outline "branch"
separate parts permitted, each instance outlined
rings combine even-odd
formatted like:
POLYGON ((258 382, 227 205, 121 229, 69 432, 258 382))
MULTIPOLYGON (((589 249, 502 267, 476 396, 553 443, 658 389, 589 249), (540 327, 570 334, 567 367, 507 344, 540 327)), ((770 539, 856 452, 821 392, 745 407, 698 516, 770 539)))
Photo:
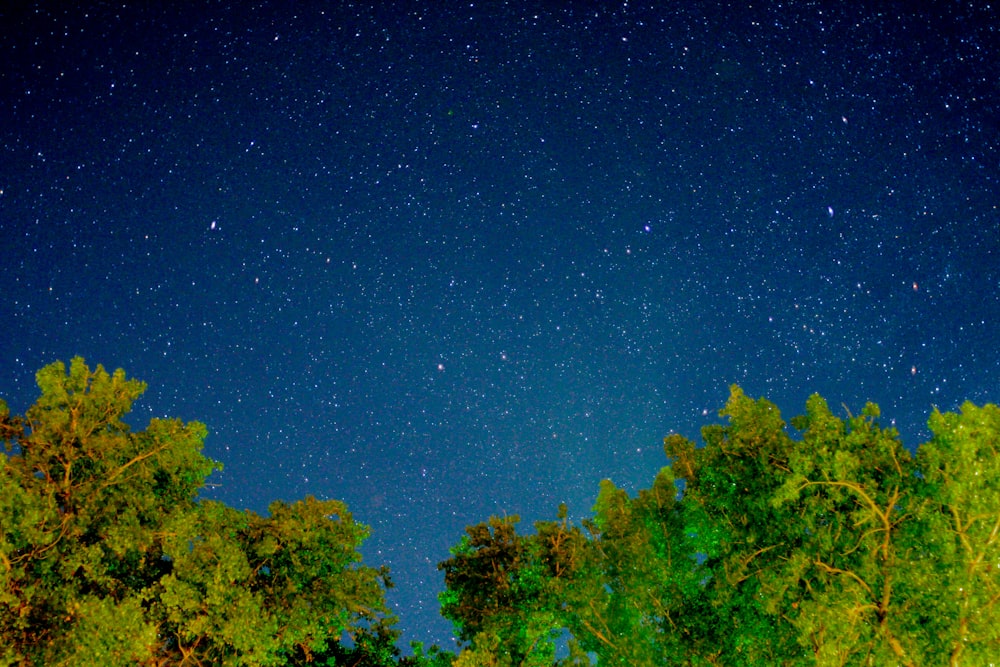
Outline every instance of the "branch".
POLYGON ((889 551, 889 537, 892 527, 890 516, 891 510, 897 503, 900 495, 898 485, 894 488, 886 510, 883 511, 861 485, 852 482, 834 481, 807 481, 799 487, 800 491, 809 486, 831 486, 845 488, 859 496, 881 522, 882 526, 881 530, 886 531, 882 546, 883 556, 888 561, 889 551))
MULTIPOLYGON (((586 619, 581 616, 580 620, 594 636, 611 648, 614 649, 615 645, 600 631, 592 626, 586 619)), ((600 620, 606 631, 610 634, 610 629, 600 614, 594 607, 594 599, 588 600, 588 605, 596 618, 600 620)))
POLYGON ((116 478, 127 469, 133 465, 154 456, 167 449, 168 445, 164 444, 143 454, 138 455, 118 468, 109 475, 106 481, 101 488, 105 488, 113 484, 116 478))
POLYGON ((840 574, 845 575, 853 579, 861 585, 870 597, 874 597, 871 589, 865 581, 860 578, 857 574, 852 571, 842 569, 831 566, 820 560, 816 560, 812 563, 829 574, 840 574))

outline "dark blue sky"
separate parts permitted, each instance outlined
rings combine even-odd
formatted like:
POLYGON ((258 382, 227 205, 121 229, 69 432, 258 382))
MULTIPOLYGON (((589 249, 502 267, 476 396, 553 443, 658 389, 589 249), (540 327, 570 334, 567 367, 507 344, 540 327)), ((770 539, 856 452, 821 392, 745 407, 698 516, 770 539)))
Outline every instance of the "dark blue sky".
POLYGON ((391 566, 404 638, 450 644, 450 627, 436 615, 442 579, 435 568, 468 525, 505 512, 531 520, 554 517, 559 501, 578 519, 588 513, 602 477, 631 490, 647 486, 665 461, 661 438, 675 430, 693 438, 723 404, 731 382, 777 403, 790 418, 813 391, 855 412, 872 399, 912 447, 924 437, 928 411, 997 400, 1000 297, 1000 65, 996 16, 969 3, 879 4, 792 2, 772 9, 719 3, 552 3, 250 3, 227 1, 169 7, 19 3, 0 12, 0 224, 4 269, 0 274, 0 394, 21 411, 37 396, 33 373, 44 364, 78 355, 150 383, 134 422, 171 415, 208 424, 207 454, 226 465, 206 495, 263 513, 270 499, 341 498, 373 532, 363 551, 369 564, 391 566))

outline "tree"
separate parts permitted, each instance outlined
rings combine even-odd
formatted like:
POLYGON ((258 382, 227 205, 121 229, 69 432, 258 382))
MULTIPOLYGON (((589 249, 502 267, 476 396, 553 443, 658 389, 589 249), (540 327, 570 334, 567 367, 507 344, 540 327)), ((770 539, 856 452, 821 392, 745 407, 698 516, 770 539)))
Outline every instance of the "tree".
POLYGON ((545 665, 553 663, 554 639, 559 627, 545 587, 552 574, 537 548, 537 540, 524 538, 516 532, 517 516, 501 517, 492 517, 486 522, 467 528, 467 534, 452 551, 452 557, 438 565, 445 573, 446 590, 441 596, 442 614, 455 623, 459 637, 473 645, 459 657, 457 665, 545 665))
POLYGON ((787 457, 793 446, 777 408, 765 400, 752 401, 735 386, 726 406, 719 414, 730 419, 727 425, 712 425, 702 428, 703 448, 676 434, 665 439, 665 451, 672 460, 673 476, 684 481, 682 505, 683 529, 697 558, 701 597, 695 608, 700 627, 689 634, 686 642, 690 664, 754 665, 759 664, 790 665, 803 650, 797 645, 783 618, 768 608, 767 575, 796 547, 796 539, 790 538, 787 527, 792 511, 771 505, 770 497, 781 485, 787 457))
MULTIPOLYGON (((752 400, 735 385, 721 414, 727 422, 702 428, 702 446, 676 434, 664 439, 670 466, 659 473, 650 487, 631 497, 608 481, 602 482, 593 513, 580 530, 564 521, 536 523, 534 535, 517 535, 513 522, 497 520, 475 526, 443 565, 446 572, 445 612, 470 644, 458 661, 464 665, 534 664, 519 637, 551 638, 560 629, 571 633, 569 661, 585 665, 595 656, 601 665, 861 665, 988 664, 1000 651, 1000 407, 965 404, 960 413, 933 412, 929 424, 934 437, 910 455, 894 428, 880 426, 878 406, 867 404, 859 416, 836 417, 818 394, 808 399, 805 413, 786 424, 776 406, 763 399, 752 400), (525 634, 524 627, 546 628, 548 633, 525 634)), ((551 652, 536 655, 553 665, 551 652)))
POLYGON ((819 664, 847 664, 864 660, 884 664, 924 664, 913 657, 912 634, 904 628, 908 611, 905 599, 916 592, 910 577, 905 527, 917 519, 914 489, 917 479, 912 457, 899 440, 896 430, 878 426, 879 410, 872 404, 867 405, 860 416, 845 421, 834 416, 823 399, 815 395, 808 400, 806 414, 792 421, 803 433, 803 438, 787 461, 789 470, 781 490, 772 497, 772 504, 793 510, 788 528, 800 542, 772 579, 783 596, 776 609, 791 607, 797 612, 792 619, 799 641, 817 657, 819 664))
POLYGON ((907 628, 916 640, 914 651, 926 656, 947 657, 951 666, 988 664, 1000 654, 1000 408, 991 404, 979 407, 967 402, 961 406, 960 413, 933 412, 928 423, 934 437, 917 452, 917 465, 921 480, 917 492, 919 519, 908 533, 910 556, 907 563, 916 591, 923 592, 906 601, 914 607, 907 628))
POLYGON ((122 419, 146 387, 118 370, 110 375, 100 366, 91 371, 81 358, 74 358, 68 372, 61 362, 45 367, 36 376, 42 395, 23 417, 13 416, 0 401, 0 429, 6 450, 0 460, 0 664, 149 665, 277 665, 326 651, 348 633, 363 635, 362 628, 392 623, 383 604, 387 573, 360 564, 358 548, 369 532, 337 501, 309 498, 293 503, 273 502, 268 518, 196 498, 208 475, 221 466, 200 454, 207 429, 200 423, 153 419, 144 431, 133 432, 122 419))
POLYGON ((734 386, 722 414, 726 423, 705 426, 700 445, 676 434, 664 439, 669 465, 633 497, 607 480, 599 488, 592 517, 574 526, 561 505, 555 521, 536 521, 532 534, 517 533, 518 517, 493 518, 471 527, 440 568, 446 573, 441 609, 467 645, 457 658, 434 648, 403 658, 384 599, 389 573, 363 565, 357 550, 369 533, 338 500, 274 501, 266 517, 197 497, 207 478, 220 465, 201 455, 205 426, 160 418, 134 433, 123 419, 146 385, 76 359, 39 370, 40 399, 20 417, 0 405, 0 665, 352 665, 364 667, 516 667, 607 665, 863 665, 986 664, 1000 654, 1000 407, 965 404, 958 413, 934 411, 928 421, 933 437, 910 454, 894 429, 880 426, 878 406, 867 404, 858 416, 835 417, 822 397, 812 396, 789 427, 769 401, 751 399, 734 386))

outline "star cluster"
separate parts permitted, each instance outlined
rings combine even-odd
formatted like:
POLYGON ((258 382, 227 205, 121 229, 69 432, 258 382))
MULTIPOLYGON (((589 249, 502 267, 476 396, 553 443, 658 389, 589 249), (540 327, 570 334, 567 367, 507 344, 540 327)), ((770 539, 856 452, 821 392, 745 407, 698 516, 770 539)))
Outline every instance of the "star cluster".
POLYGON ((4 253, 0 378, 11 408, 24 409, 35 395, 33 371, 74 354, 150 382, 135 421, 171 415, 209 424, 206 453, 226 465, 206 495, 262 512, 270 499, 312 495, 343 499, 372 530, 365 559, 392 567, 403 638, 450 644, 450 627, 437 616, 437 568, 466 526, 498 513, 549 519, 562 501, 576 518, 587 515, 601 477, 630 489, 646 486, 665 461, 660 443, 671 430, 692 436, 715 416, 733 382, 795 414, 813 391, 855 411, 872 399, 912 446, 924 436, 928 410, 997 399, 1000 244, 998 133, 1000 64, 987 46, 998 41, 991 11, 974 3, 937 3, 932 11, 798 2, 755 8, 714 3, 584 3, 560 9, 514 3, 238 3, 223 1, 170 10, 146 5, 36 3, 0 11, 0 119, 0 216, 4 253))

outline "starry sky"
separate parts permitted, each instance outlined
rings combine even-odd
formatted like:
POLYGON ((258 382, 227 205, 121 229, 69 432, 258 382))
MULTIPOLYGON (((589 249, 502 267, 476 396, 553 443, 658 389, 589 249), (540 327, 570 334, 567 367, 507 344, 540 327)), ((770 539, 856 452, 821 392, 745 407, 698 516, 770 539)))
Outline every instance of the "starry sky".
POLYGON ((204 421, 210 428, 205 453, 225 465, 204 495, 263 513, 272 499, 339 498, 373 531, 363 550, 368 565, 390 565, 397 587, 389 592, 404 638, 451 646, 451 627, 438 617, 439 563, 467 526, 495 514, 519 514, 526 523, 553 516, 562 501, 576 520, 588 515, 602 477, 632 491, 647 486, 665 461, 661 438, 673 431, 695 438, 723 404, 733 382, 797 415, 812 392, 856 412, 871 399, 911 446, 925 438, 929 409, 1000 400, 1000 151, 998 20, 986 3, 826 3, 620 2, 298 3, 222 1, 191 3, 10 3, 0 10, 0 318, 0 394, 19 412, 37 396, 33 373, 43 365, 77 355, 150 383, 131 420, 140 428, 153 416, 204 421))

